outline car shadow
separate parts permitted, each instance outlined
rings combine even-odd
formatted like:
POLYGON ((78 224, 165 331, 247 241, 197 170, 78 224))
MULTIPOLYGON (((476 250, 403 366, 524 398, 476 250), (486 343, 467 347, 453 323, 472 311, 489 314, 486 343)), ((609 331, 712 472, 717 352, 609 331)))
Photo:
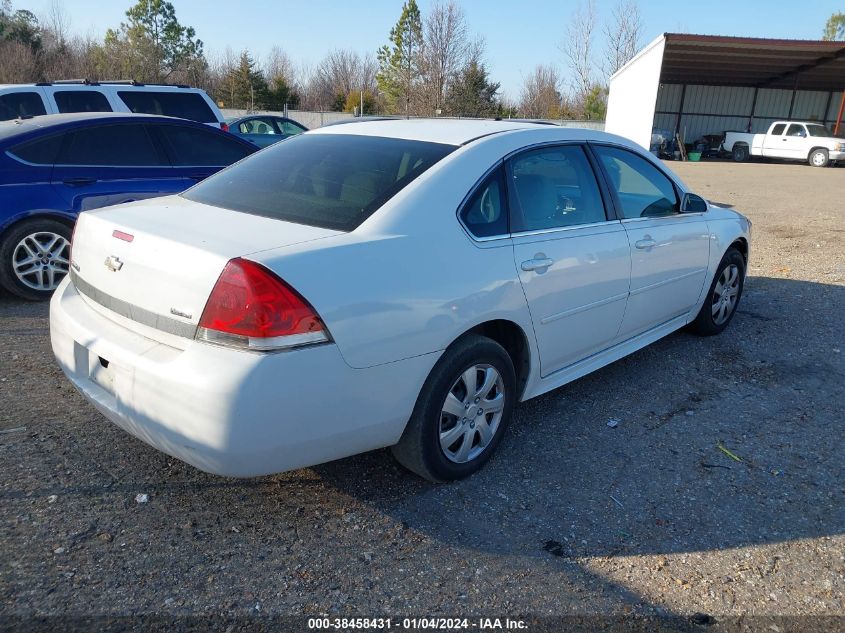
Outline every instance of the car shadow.
POLYGON ((845 533, 845 459, 838 436, 837 404, 844 402, 845 366, 839 345, 843 342, 838 320, 845 309, 845 287, 784 279, 750 278, 737 316, 723 335, 704 339, 682 331, 576 382, 518 406, 508 435, 487 467, 470 479, 444 486, 425 483, 395 466, 386 450, 315 467, 314 472, 331 485, 442 542, 471 546, 494 553, 569 558, 701 551, 730 548, 845 533))

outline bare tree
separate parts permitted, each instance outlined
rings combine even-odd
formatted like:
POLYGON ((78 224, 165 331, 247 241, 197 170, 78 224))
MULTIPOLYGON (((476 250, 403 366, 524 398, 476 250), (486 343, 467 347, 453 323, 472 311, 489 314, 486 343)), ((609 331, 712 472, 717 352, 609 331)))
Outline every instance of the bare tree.
POLYGON ((298 80, 297 71, 293 62, 287 53, 278 46, 273 46, 263 66, 264 73, 272 87, 276 81, 283 81, 289 86, 293 86, 297 84, 298 80))
POLYGON ((612 12, 612 21, 606 23, 604 27, 604 33, 606 40, 606 55, 603 65, 603 70, 607 79, 611 76, 635 56, 640 47, 642 24, 639 8, 635 0, 620 0, 612 12))
POLYGON ((538 65, 524 81, 519 103, 519 112, 522 117, 539 119, 556 118, 560 116, 561 102, 562 98, 560 93, 561 79, 557 69, 551 66, 538 65))
POLYGON ((566 38, 560 47, 566 58, 572 75, 572 87, 576 94, 581 97, 589 93, 593 86, 593 63, 592 54, 593 34, 596 24, 596 12, 594 0, 587 0, 585 5, 580 4, 572 15, 566 33, 566 38))
POLYGON ((447 88, 458 72, 466 65, 471 48, 464 11, 453 0, 447 3, 437 1, 431 6, 430 11, 424 20, 422 49, 420 53, 420 68, 426 80, 423 84, 423 98, 426 103, 421 105, 424 114, 432 114, 443 108, 447 88))
POLYGON ((374 59, 349 50, 333 50, 318 65, 311 76, 305 91, 309 107, 320 109, 342 109, 349 95, 354 92, 367 91, 376 94, 376 79, 377 65, 374 59))

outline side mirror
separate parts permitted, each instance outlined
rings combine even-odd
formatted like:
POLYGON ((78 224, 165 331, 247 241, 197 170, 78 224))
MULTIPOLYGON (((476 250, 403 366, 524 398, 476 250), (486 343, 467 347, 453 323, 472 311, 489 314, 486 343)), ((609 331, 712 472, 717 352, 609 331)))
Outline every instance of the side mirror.
POLYGON ((708 209, 708 203, 701 197, 697 195, 689 193, 683 195, 682 206, 682 213, 705 213, 708 209))

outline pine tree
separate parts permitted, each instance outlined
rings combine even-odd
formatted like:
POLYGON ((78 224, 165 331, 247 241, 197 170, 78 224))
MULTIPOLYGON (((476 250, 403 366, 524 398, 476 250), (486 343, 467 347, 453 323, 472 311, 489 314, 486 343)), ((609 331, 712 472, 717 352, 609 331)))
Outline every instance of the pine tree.
POLYGON ((409 116, 419 73, 418 57, 422 44, 422 24, 420 12, 415 0, 407 0, 403 6, 402 12, 396 25, 391 29, 389 38, 390 44, 383 46, 378 52, 379 70, 377 76, 378 88, 385 94, 390 108, 395 112, 403 110, 409 116))
POLYGON ((484 65, 472 59, 451 84, 446 96, 447 111, 453 116, 472 117, 494 117, 497 112, 497 94, 500 87, 500 83, 491 83, 488 78, 488 73, 484 65))

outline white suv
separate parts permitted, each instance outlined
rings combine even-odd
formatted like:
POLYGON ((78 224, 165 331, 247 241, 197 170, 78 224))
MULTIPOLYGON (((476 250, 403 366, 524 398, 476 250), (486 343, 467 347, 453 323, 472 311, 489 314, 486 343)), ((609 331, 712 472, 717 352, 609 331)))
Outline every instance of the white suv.
POLYGON ((194 120, 227 130, 228 126, 217 106, 203 90, 180 85, 142 84, 133 81, 93 82, 86 80, 76 80, 26 84, 14 84, 0 85, 0 121, 49 114, 79 112, 129 112, 170 116, 194 120))

